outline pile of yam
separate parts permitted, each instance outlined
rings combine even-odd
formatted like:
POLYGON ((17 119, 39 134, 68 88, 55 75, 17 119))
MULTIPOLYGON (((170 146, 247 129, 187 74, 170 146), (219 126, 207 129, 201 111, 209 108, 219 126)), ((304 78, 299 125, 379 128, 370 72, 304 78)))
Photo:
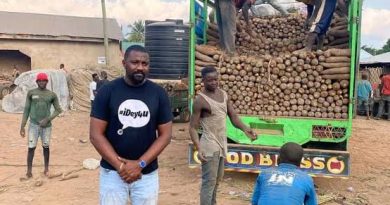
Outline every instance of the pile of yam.
MULTIPOLYGON (((304 25, 306 17, 301 15, 290 15, 286 17, 279 16, 251 17, 251 32, 248 32, 244 19, 238 19, 237 22, 236 45, 237 51, 242 55, 268 55, 277 56, 300 49, 304 47, 304 41, 308 33, 308 32, 304 25)), ((335 14, 333 18, 329 29, 325 37, 324 44, 324 50, 331 48, 348 48, 349 37, 348 28, 348 22, 347 17, 341 17, 335 14)), ((207 37, 208 45, 217 46, 219 41, 218 26, 212 23, 208 23, 207 37)))
POLYGON ((197 91, 201 90, 201 78, 200 73, 202 68, 208 65, 215 66, 220 74, 220 87, 228 93, 235 109, 241 114, 250 115, 273 116, 309 117, 322 118, 345 119, 348 117, 349 92, 349 63, 350 53, 349 49, 330 49, 326 51, 306 52, 292 52, 278 57, 274 57, 270 55, 258 56, 247 56, 243 55, 234 57, 229 57, 224 55, 214 47, 206 45, 197 45, 197 52, 203 55, 197 55, 196 60, 195 73, 196 77, 195 82, 197 91))
POLYGON ((251 19, 252 25, 250 34, 245 28, 245 23, 242 19, 238 20, 237 29, 236 47, 238 55, 231 57, 223 54, 217 46, 218 38, 218 29, 216 25, 209 24, 207 45, 197 45, 195 57, 195 88, 197 92, 202 88, 201 79, 201 69, 207 66, 215 66, 220 74, 220 87, 227 92, 237 112, 244 115, 271 116, 300 117, 341 119, 348 118, 350 66, 350 50, 346 48, 348 41, 339 39, 346 39, 349 33, 345 31, 347 23, 346 18, 334 17, 329 31, 326 37, 324 51, 320 50, 309 52, 298 50, 304 48, 304 42, 307 32, 304 27, 305 17, 298 15, 291 15, 286 17, 256 17, 251 19))

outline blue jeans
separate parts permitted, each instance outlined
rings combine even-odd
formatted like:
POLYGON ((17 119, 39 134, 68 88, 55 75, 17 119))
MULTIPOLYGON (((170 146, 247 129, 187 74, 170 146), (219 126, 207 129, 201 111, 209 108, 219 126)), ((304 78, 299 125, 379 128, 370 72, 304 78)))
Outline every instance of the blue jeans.
POLYGON ((35 124, 30 122, 28 129, 28 147, 30 148, 34 148, 37 146, 38 140, 40 137, 42 142, 42 147, 48 148, 50 144, 51 132, 52 126, 43 128, 38 125, 35 124))
POLYGON ((154 171, 148 174, 142 175, 141 179, 130 184, 129 184, 122 180, 117 171, 103 168, 100 168, 100 205, 127 205, 130 198, 130 200, 132 205, 157 205, 159 188, 159 184, 158 171, 154 171))
POLYGON ((359 99, 359 96, 358 99, 358 103, 357 107, 358 105, 358 110, 361 110, 362 106, 363 107, 365 112, 369 112, 370 110, 370 103, 369 99, 365 100, 366 99, 359 99))
POLYGON ((314 10, 311 17, 310 18, 309 22, 310 27, 309 32, 312 33, 316 33, 319 35, 317 36, 325 35, 328 30, 329 27, 336 7, 337 1, 338 0, 328 0, 324 1, 316 0, 315 3, 314 10))

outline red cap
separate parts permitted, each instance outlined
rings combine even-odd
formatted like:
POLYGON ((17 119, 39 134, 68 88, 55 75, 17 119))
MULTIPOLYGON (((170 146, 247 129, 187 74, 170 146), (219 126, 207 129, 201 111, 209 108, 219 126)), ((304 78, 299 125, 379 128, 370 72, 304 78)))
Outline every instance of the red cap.
POLYGON ((39 73, 36 78, 36 81, 48 81, 48 77, 46 73, 39 73))

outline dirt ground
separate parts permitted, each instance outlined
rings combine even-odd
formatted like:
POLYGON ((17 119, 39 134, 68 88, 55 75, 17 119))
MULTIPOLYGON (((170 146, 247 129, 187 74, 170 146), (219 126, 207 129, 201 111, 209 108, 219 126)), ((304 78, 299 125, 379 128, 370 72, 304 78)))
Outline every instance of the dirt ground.
MULTIPOLYGON (((77 172, 78 178, 60 181, 61 177, 50 179, 43 177, 43 162, 42 149, 39 145, 35 155, 33 171, 34 179, 20 183, 19 178, 25 175, 26 163, 27 139, 19 137, 19 129, 22 115, 0 112, 0 130, 1 134, 0 153, 0 204, 31 204, 35 205, 42 204, 47 205, 54 204, 58 205, 79 204, 87 205, 98 204, 98 170, 84 170, 77 172), (37 183, 44 183, 37 187, 37 183)), ((390 154, 389 150, 390 144, 390 122, 359 119, 355 119, 353 127, 353 136, 350 143, 350 148, 352 164, 350 178, 345 180, 335 179, 316 178, 315 182, 318 187, 318 192, 323 202, 330 197, 334 200, 322 203, 327 205, 348 204, 366 204, 381 205, 390 204, 390 175, 389 160, 390 154)), ((160 184, 159 205, 199 204, 200 171, 198 168, 190 169, 187 165, 187 145, 189 141, 187 124, 174 124, 173 139, 171 143, 159 158, 160 167, 159 171, 160 177, 160 184)), ((87 113, 69 112, 54 121, 51 145, 51 165, 50 170, 52 174, 64 172, 81 168, 83 160, 89 158, 99 159, 99 155, 88 141, 89 117, 87 113)), ((218 205, 249 205, 256 174, 226 173, 218 195, 218 205)))

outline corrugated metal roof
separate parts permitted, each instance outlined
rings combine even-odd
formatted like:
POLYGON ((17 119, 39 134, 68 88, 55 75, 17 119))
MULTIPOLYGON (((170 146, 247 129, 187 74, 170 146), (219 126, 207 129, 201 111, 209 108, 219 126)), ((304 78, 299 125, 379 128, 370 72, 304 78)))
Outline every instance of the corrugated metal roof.
POLYGON ((360 62, 360 64, 368 64, 385 63, 390 63, 390 52, 385 53, 381 54, 378 55, 363 59, 360 62))
POLYGON ((364 59, 374 56, 372 55, 366 51, 362 49, 360 49, 360 59, 364 59))
MULTIPOLYGON (((8 12, 0 11, 0 34, 23 34, 28 35, 51 36, 59 37, 63 36, 89 38, 103 38, 103 25, 102 18, 81 17, 69 16, 64 16, 44 14, 23 13, 13 12, 8 12)), ((120 27, 115 19, 107 19, 107 31, 109 39, 122 40, 123 36, 120 27)))

